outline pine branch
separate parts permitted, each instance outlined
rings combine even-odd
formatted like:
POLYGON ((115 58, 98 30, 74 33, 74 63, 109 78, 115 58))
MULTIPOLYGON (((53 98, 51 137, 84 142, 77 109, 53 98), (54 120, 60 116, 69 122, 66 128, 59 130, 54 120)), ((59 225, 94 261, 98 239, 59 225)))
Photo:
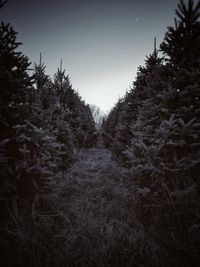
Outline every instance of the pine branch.
POLYGON ((0 3, 0 9, 9 1, 7 0, 1 0, 0 3))

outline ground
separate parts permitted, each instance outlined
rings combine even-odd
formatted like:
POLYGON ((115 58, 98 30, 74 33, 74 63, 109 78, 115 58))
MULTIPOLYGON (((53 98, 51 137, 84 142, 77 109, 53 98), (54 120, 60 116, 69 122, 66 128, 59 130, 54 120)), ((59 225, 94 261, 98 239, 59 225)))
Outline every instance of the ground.
POLYGON ((76 156, 75 162, 67 174, 64 192, 65 196, 63 204, 65 208, 65 212, 69 225, 67 236, 71 253, 69 257, 73 263, 75 259, 71 258, 76 256, 76 262, 78 267, 78 260, 83 267, 85 262, 86 266, 92 265, 93 259, 98 266, 109 266, 120 259, 126 261, 128 266, 132 262, 131 257, 133 257, 138 245, 136 246, 138 235, 142 230, 135 219, 135 195, 136 189, 133 180, 127 178, 127 170, 117 166, 116 162, 112 160, 111 151, 100 148, 93 148, 91 149, 82 149, 76 156), (132 256, 127 252, 132 249, 132 256))

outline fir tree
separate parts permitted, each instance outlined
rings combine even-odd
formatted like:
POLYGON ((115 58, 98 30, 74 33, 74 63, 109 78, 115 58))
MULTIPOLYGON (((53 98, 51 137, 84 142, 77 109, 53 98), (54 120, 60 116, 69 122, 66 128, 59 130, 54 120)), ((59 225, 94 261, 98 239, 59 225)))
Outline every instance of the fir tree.
POLYGON ((42 63, 42 55, 40 52, 40 57, 39 64, 34 63, 34 73, 33 75, 34 81, 36 85, 37 90, 39 90, 39 89, 44 87, 46 83, 48 83, 50 80, 49 76, 45 74, 45 71, 46 67, 44 63, 43 61, 42 63))
POLYGON ((175 27, 169 26, 163 42, 161 45, 161 51, 166 55, 169 62, 176 67, 182 67, 186 68, 193 67, 199 67, 200 61, 199 62, 200 54, 199 50, 200 38, 200 1, 196 1, 195 5, 193 0, 189 0, 187 5, 181 0, 176 11, 177 15, 179 20, 175 19, 175 27))
POLYGON ((129 92, 124 97, 122 106, 121 111, 118 115, 117 124, 116 122, 114 127, 115 131, 115 134, 111 136, 113 137, 115 141, 113 144, 113 151, 124 163, 127 159, 125 153, 126 147, 131 145, 132 132, 131 128, 133 124, 137 121, 138 114, 142 105, 142 101, 146 99, 151 97, 151 93, 148 89, 147 84, 149 79, 150 79, 153 72, 158 70, 162 63, 162 58, 158 57, 158 52, 156 48, 156 38, 154 44, 154 49, 153 53, 149 55, 146 59, 144 67, 139 66, 136 80, 133 84, 133 86, 129 92))
POLYGON ((4 24, 2 21, 0 28, 0 124, 1 132, 0 136, 1 152, 1 178, 1 194, 10 194, 15 188, 16 179, 15 166, 15 159, 18 155, 18 147, 16 143, 14 126, 22 121, 29 112, 29 107, 26 96, 29 90, 31 90, 31 79, 28 74, 28 68, 30 65, 28 58, 21 53, 16 51, 21 43, 17 42, 17 34, 10 24, 4 24))

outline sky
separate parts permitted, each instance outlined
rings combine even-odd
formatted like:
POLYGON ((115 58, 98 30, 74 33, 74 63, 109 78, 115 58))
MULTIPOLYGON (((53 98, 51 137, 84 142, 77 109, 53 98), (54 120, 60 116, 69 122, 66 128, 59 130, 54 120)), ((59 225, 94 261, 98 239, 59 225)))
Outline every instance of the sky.
POLYGON ((18 33, 18 41, 24 42, 20 49, 24 54, 28 56, 31 62, 38 62, 41 51, 43 60, 46 65, 46 73, 53 76, 60 64, 61 58, 63 61, 63 66, 66 70, 66 74, 69 74, 73 87, 82 97, 89 104, 94 104, 100 107, 102 111, 107 112, 112 108, 119 98, 123 96, 130 87, 136 76, 138 65, 144 65, 145 57, 153 51, 154 36, 157 38, 157 44, 158 48, 164 37, 167 27, 174 24, 175 10, 179 1, 177 0, 62 0, 9 0, 7 4, 0 10, 0 20, 11 24, 18 33))

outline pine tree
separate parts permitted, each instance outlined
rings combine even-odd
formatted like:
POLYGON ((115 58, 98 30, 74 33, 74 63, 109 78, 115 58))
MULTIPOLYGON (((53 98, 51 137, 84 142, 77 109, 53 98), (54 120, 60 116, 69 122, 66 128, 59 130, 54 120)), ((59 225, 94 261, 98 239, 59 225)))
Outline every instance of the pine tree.
POLYGON ((2 21, 0 28, 0 82, 1 80, 0 87, 1 118, 1 134, 7 134, 6 129, 11 128, 11 126, 17 118, 17 114, 15 115, 13 114, 20 110, 25 109, 26 100, 24 96, 25 96, 26 92, 31 85, 31 80, 28 74, 28 68, 30 65, 28 58, 21 53, 15 51, 21 43, 16 42, 16 33, 10 24, 4 24, 2 21))
POLYGON ((120 112, 118 116, 117 123, 115 123, 115 134, 111 136, 116 140, 113 144, 113 151, 117 156, 119 158, 124 162, 127 160, 125 152, 126 148, 131 145, 132 131, 132 125, 136 123, 140 108, 144 99, 151 97, 151 93, 148 89, 147 85, 148 81, 151 77, 152 73, 158 70, 162 63, 162 58, 158 57, 158 52, 156 48, 156 38, 154 44, 154 49, 153 53, 149 55, 146 59, 144 67, 139 66, 136 80, 133 84, 133 86, 129 92, 125 96, 123 100, 123 104, 120 112))
MULTIPOLYGON (((130 164, 139 177, 145 181, 146 185, 151 186, 156 181, 160 184, 164 180, 171 190, 175 190, 175 188, 180 186, 184 187, 183 184, 191 184, 193 180, 197 180, 197 178, 192 179, 185 173, 190 173, 189 166, 193 166, 195 170, 199 167, 197 158, 199 154, 197 137, 198 133, 199 93, 199 68, 197 64, 198 54, 195 54, 196 58, 191 57, 187 64, 182 64, 189 54, 182 54, 182 57, 177 57, 173 53, 175 48, 179 52, 179 43, 173 40, 173 46, 172 43, 168 46, 169 63, 165 65, 160 65, 159 60, 157 65, 148 68, 148 64, 143 70, 141 67, 141 73, 135 83, 135 104, 138 108, 138 115, 136 120, 132 127, 132 133, 131 148, 127 149, 127 155, 131 163, 130 164), (191 131, 187 128, 187 134, 183 135, 183 129, 180 123, 182 120, 182 125, 190 125, 191 131), (195 127, 196 131, 196 139, 192 138, 195 127), (180 163, 187 162, 184 167, 180 163), (148 181, 150 176, 154 180, 148 181), (196 147, 195 153, 192 147, 196 147), (192 163, 196 162, 195 167, 192 163)), ((188 7, 181 1, 176 12, 178 16, 183 20, 178 22, 183 28, 178 27, 174 30, 176 37, 181 39, 183 35, 182 30, 187 29, 196 28, 199 24, 198 20, 199 5, 194 6, 192 1, 188 1, 188 7), (180 16, 182 12, 185 16, 180 16)), ((190 51, 192 54, 194 36, 192 34, 187 42, 181 44, 184 46, 184 51, 190 51)), ((194 44, 197 45, 199 39, 197 38, 194 44)), ((161 48, 165 47, 162 43, 161 48)), ((197 51, 198 50, 194 50, 194 55, 197 51)), ((194 173, 193 177, 197 177, 194 173)))
POLYGON ((51 104, 53 93, 52 86, 52 82, 50 78, 45 72, 46 66, 42 60, 42 55, 40 52, 40 59, 38 65, 36 62, 34 65, 34 70, 33 74, 34 84, 36 90, 33 91, 33 99, 38 98, 42 101, 43 109, 49 109, 49 108, 51 104))
POLYGON ((145 81, 146 85, 143 89, 146 97, 141 98, 137 98, 137 101, 140 101, 138 108, 138 113, 137 118, 131 126, 132 137, 130 146, 127 150, 127 155, 129 166, 131 166, 135 172, 136 178, 137 176, 141 182, 141 178, 144 185, 150 185, 152 181, 150 178, 161 174, 156 173, 157 170, 159 173, 159 167, 158 160, 155 154, 158 148, 157 141, 157 131, 162 121, 170 116, 171 112, 169 105, 171 100, 174 100, 175 94, 169 89, 170 73, 168 66, 159 66, 159 68, 153 70, 145 81))
POLYGON ((14 126, 22 121, 29 112, 29 107, 26 96, 29 90, 31 90, 31 79, 28 74, 28 68, 30 65, 28 58, 21 53, 16 51, 21 43, 17 42, 17 34, 10 24, 4 24, 2 21, 0 28, 0 125, 1 131, 0 136, 1 158, 1 194, 6 195, 12 194, 13 190, 15 190, 16 177, 15 170, 15 159, 18 155, 18 148, 16 143, 14 126))
POLYGON ((1 0, 0 3, 0 9, 9 1, 7 0, 1 0))
POLYGON ((43 61, 42 63, 42 55, 40 52, 40 57, 39 64, 34 63, 34 73, 33 75, 34 81, 36 85, 37 90, 41 89, 39 88, 44 88, 45 84, 49 82, 50 82, 50 80, 49 76, 45 74, 45 71, 46 67, 44 63, 43 61))
MULTIPOLYGON (((200 4, 189 0, 187 5, 181 0, 176 11, 179 20, 174 27, 169 27, 160 51, 167 57, 164 65, 162 58, 157 58, 157 51, 148 57, 144 67, 140 67, 134 87, 125 98, 123 107, 117 115, 113 110, 109 115, 106 123, 109 127, 113 117, 115 122, 109 130, 118 140, 114 152, 118 155, 124 155, 123 159, 128 165, 134 179, 142 190, 138 190, 138 215, 148 232, 155 228, 154 235, 160 244, 167 248, 162 256, 160 265, 166 266, 170 257, 173 266, 195 266, 199 259, 198 251, 199 243, 199 235, 196 231, 192 236, 193 229, 199 229, 199 199, 200 185, 199 181, 200 169, 200 100, 199 33, 200 4), (178 256, 173 258, 177 251, 177 247, 183 251, 187 251, 187 257, 183 259, 178 256)), ((108 146, 114 146, 115 140, 113 140, 113 145, 108 146)))
POLYGON ((117 126, 119 122, 119 118, 124 106, 124 101, 123 99, 119 99, 115 106, 113 108, 110 112, 106 120, 102 126, 103 130, 103 137, 104 143, 106 147, 112 149, 115 154, 115 151, 117 155, 117 151, 113 150, 113 147, 117 145, 116 142, 115 138, 116 134, 116 126, 117 126))
POLYGON ((163 42, 161 45, 161 49, 168 58, 167 59, 170 63, 176 67, 182 67, 187 68, 191 67, 196 68, 194 67, 199 67, 200 61, 199 62, 200 54, 199 50, 200 36, 200 20, 199 22, 200 14, 200 2, 199 0, 194 4, 194 0, 189 0, 187 5, 181 0, 176 11, 178 18, 178 22, 175 18, 175 26, 168 27, 168 30, 166 34, 163 42))

